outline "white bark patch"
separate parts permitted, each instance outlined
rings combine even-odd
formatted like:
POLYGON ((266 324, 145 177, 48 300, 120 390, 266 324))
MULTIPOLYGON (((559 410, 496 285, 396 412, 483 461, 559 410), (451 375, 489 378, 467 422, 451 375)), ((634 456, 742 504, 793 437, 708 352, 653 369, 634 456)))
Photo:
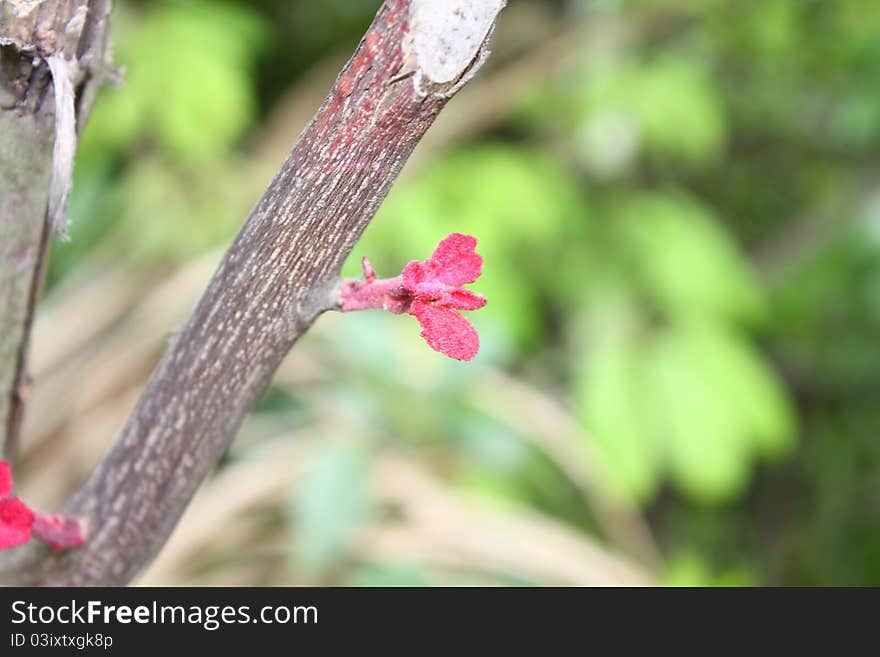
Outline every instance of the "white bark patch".
POLYGON ((80 35, 83 29, 88 12, 88 8, 85 4, 78 7, 71 18, 66 25, 64 29, 66 34, 73 34, 80 35))
POLYGON ((30 15, 36 7, 41 4, 42 0, 10 0, 11 9, 14 16, 18 18, 24 18, 30 15))
POLYGON ((77 64, 59 55, 52 55, 47 60, 52 75, 55 94, 55 135, 52 170, 48 207, 49 220, 53 228, 61 239, 66 239, 67 235, 66 206, 71 186, 76 144, 76 127, 73 80, 78 68, 77 64))
POLYGON ((506 0, 413 0, 410 30, 412 52, 417 69, 417 81, 439 84, 462 83, 471 77, 486 56, 482 48, 492 32, 497 15, 506 4, 506 0))

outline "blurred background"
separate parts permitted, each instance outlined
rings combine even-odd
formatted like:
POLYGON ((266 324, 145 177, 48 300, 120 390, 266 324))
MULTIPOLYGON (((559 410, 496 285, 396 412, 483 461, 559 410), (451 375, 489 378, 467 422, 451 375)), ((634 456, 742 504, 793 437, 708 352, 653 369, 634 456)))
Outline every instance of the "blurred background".
MULTIPOLYGON (((880 171, 880 4, 872 0, 512 0, 502 16, 487 67, 443 111, 349 260, 345 274, 356 277, 360 256, 369 255, 381 276, 395 276, 409 259, 427 257, 440 239, 456 230, 477 236, 486 271, 473 287, 490 299, 486 308, 468 316, 480 331, 482 351, 471 364, 449 360, 424 345, 415 318, 378 312, 325 315, 294 348, 218 470, 204 485, 160 557, 137 581, 143 584, 539 585, 543 584, 880 585, 880 171)), ((183 322, 228 244, 356 45, 380 4, 378 0, 179 2, 117 1, 113 19, 116 63, 124 68, 124 85, 105 89, 88 123, 76 162, 70 242, 55 244, 33 344, 34 387, 26 421, 20 495, 37 506, 52 508, 80 483, 115 438, 172 331, 183 322)))

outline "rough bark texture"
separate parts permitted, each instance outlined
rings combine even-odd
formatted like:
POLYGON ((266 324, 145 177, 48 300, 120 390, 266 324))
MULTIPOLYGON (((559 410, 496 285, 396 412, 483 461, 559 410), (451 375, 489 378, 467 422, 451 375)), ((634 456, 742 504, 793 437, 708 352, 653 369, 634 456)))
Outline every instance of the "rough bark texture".
POLYGON ((73 497, 63 511, 85 518, 87 535, 85 547, 55 556, 29 543, 3 563, 4 576, 19 583, 63 585, 114 585, 129 582, 163 545, 193 494, 227 449, 244 416, 290 348, 321 312, 334 307, 340 268, 412 150, 449 98, 475 71, 483 59, 501 0, 387 0, 321 107, 258 202, 186 324, 173 339, 117 442, 84 486, 73 497), (419 52, 415 43, 445 43, 435 56, 458 62, 458 73, 450 76, 444 63, 444 80, 435 81, 426 74, 432 53, 419 52), (460 21, 482 21, 481 37, 474 42, 474 27, 461 31, 467 38, 455 39, 460 21), (448 9, 439 21, 433 16, 422 17, 425 3, 448 9))
POLYGON ((52 227, 63 227, 64 207, 69 187, 77 129, 82 126, 108 67, 108 26, 109 0, 12 0, 0 2, 0 434, 7 459, 13 455, 27 391, 26 354, 35 301, 39 291, 52 227))

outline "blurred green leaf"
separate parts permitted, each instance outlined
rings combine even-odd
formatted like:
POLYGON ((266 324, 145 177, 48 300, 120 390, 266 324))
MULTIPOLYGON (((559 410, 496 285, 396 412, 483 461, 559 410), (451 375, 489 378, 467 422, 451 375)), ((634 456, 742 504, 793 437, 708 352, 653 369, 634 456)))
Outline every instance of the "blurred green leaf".
POLYGON ((576 392, 580 416, 589 436, 599 447, 604 456, 610 477, 623 494, 638 500, 645 500, 655 492, 661 472, 662 453, 653 441, 645 413, 641 348, 635 311, 625 298, 608 297, 591 317, 588 327, 590 341, 579 370, 576 392))
POLYGON ((636 273, 642 284, 667 313, 672 317, 699 315, 753 322, 762 319, 766 313, 763 295, 747 263, 729 234, 725 232, 711 212, 685 196, 669 194, 637 194, 620 206, 618 218, 628 233, 634 253, 636 273))
POLYGON ((699 363, 706 380, 712 383, 714 394, 728 406, 741 431, 750 438, 756 452, 764 456, 777 456, 787 453, 793 446, 796 424, 794 410, 777 376, 765 362, 761 355, 749 342, 735 331, 710 322, 700 323, 695 322, 684 328, 693 362, 699 363))
POLYGON ((255 110, 255 95, 250 64, 263 48, 268 34, 264 21, 248 7, 237 3, 200 1, 183 3, 163 3, 150 7, 140 21, 125 15, 115 28, 116 60, 126 66, 124 85, 103 95, 95 107, 83 141, 83 149, 118 150, 128 148, 137 140, 154 139, 171 155, 177 158, 203 161, 224 155, 252 120, 255 110))
MULTIPOLYGON (((646 148, 657 153, 680 158, 685 161, 699 163, 715 158, 720 154, 726 139, 726 121, 721 100, 709 76, 697 59, 668 54, 640 68, 628 71, 624 74, 619 91, 620 99, 637 118, 643 135, 646 148)), ((610 102, 614 102, 613 93, 610 102)))
POLYGON ((724 399, 719 398, 697 363, 693 361, 687 339, 670 332, 658 340, 651 355, 649 377, 652 387, 653 415, 657 431, 662 438, 671 476, 683 492, 693 499, 703 502, 725 501, 742 491, 748 475, 746 446, 735 417, 724 399))
POLYGON ((623 297, 606 297, 591 310, 584 328, 588 338, 575 389, 580 416, 591 438, 600 448, 610 475, 624 493, 642 502, 650 499, 666 474, 692 499, 707 502, 729 501, 744 489, 754 457, 784 455, 793 445, 795 416, 786 395, 773 373, 746 339, 717 321, 691 318, 685 322, 654 329, 638 315, 637 307, 623 297))
POLYGON ((293 523, 293 553, 296 566, 309 571, 321 572, 343 555, 352 537, 361 524, 368 516, 370 508, 366 491, 366 482, 370 460, 368 452, 363 446, 341 443, 329 446, 318 460, 315 467, 302 486, 291 498, 291 516, 293 523))
POLYGON ((662 580, 665 586, 692 587, 721 586, 726 587, 746 587, 755 586, 759 584, 755 574, 745 567, 734 567, 719 571, 713 569, 704 557, 693 551, 687 551, 675 555, 667 565, 662 580))
POLYGON ((693 322, 665 330, 657 335, 647 362, 656 431, 663 441, 671 474, 678 485, 693 498, 707 502, 726 501, 738 494, 746 483, 753 455, 779 454, 790 446, 793 438, 793 414, 781 389, 761 361, 741 338, 711 322, 693 322))
POLYGON ((547 101, 547 93, 527 95, 520 115, 532 123, 544 124, 553 132, 563 131, 562 139, 575 135, 576 154, 592 172, 604 177, 625 173, 642 153, 689 166, 711 163, 722 154, 729 136, 724 102, 704 59, 672 50, 645 61, 589 56, 565 75, 549 91, 552 102, 547 101))

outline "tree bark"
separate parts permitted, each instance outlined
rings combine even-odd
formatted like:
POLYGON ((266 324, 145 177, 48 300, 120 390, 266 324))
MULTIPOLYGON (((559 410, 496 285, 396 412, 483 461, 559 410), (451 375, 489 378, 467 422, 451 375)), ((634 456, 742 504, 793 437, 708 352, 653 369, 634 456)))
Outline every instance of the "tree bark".
POLYGON ((34 308, 42 281, 47 250, 53 229, 65 230, 64 210, 70 183, 77 132, 82 127, 96 93, 108 70, 109 0, 11 0, 0 2, 0 440, 7 460, 14 455, 27 393, 26 356, 34 308))
POLYGON ((503 0, 387 0, 313 119, 254 208, 186 324, 173 339, 116 443, 82 488, 71 499, 63 511, 86 520, 86 546, 63 554, 51 554, 32 543, 12 551, 0 568, 5 577, 18 583, 44 585, 117 585, 129 582, 163 545, 195 491, 227 449, 245 415, 293 344, 321 313, 336 306, 340 267, 377 209, 413 148, 452 95, 473 75, 488 53, 486 47, 503 0))

